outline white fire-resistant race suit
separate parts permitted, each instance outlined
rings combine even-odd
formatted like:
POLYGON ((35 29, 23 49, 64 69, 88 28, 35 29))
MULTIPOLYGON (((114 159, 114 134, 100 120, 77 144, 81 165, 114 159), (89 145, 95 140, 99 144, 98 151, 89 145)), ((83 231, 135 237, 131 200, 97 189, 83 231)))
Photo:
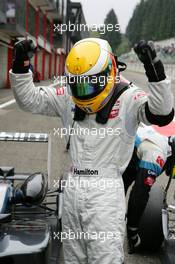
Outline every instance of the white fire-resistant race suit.
MULTIPOLYGON (((87 115, 83 121, 76 121, 74 125, 74 135, 71 136, 70 144, 71 168, 68 177, 69 181, 74 180, 74 184, 67 185, 64 192, 63 213, 63 231, 70 235, 69 239, 63 239, 64 258, 66 264, 88 264, 116 264, 123 263, 124 258, 123 249, 123 243, 125 231, 125 197, 122 179, 122 175, 130 160, 133 151, 135 135, 140 121, 149 124, 145 111, 145 103, 148 102, 150 111, 155 115, 167 115, 172 111, 173 105, 173 98, 170 87, 170 80, 166 80, 156 83, 149 83, 150 95, 147 96, 142 90, 133 85, 120 96, 113 107, 107 123, 103 125, 96 122, 95 118, 96 114, 87 115), (98 184, 102 180, 106 183, 105 188, 98 184), (87 129, 86 132, 80 132, 80 129, 87 129), (80 180, 84 180, 83 184, 79 184, 80 180)), ((32 73, 22 74, 14 74, 10 71, 10 78, 15 98, 18 104, 23 110, 38 114, 60 117, 63 125, 68 130, 72 126, 74 106, 71 98, 67 92, 66 86, 60 88, 55 85, 47 87, 35 87, 32 78, 32 73)))

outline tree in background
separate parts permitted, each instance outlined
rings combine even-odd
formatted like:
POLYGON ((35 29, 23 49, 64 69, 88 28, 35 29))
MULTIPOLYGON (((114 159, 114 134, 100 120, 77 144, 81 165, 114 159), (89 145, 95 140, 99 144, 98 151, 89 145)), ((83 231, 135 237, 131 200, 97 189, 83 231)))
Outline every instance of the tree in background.
POLYGON ((90 30, 89 33, 89 37, 94 38, 100 38, 100 35, 99 30, 95 31, 90 30))
POLYGON ((141 36, 140 35, 141 28, 142 24, 143 13, 143 9, 144 1, 141 1, 141 3, 137 5, 133 13, 133 15, 129 22, 129 23, 126 30, 126 34, 128 38, 132 44, 136 43, 141 36))
POLYGON ((131 50, 128 39, 126 37, 123 33, 122 35, 122 39, 121 43, 116 50, 116 53, 118 57, 122 55, 123 54, 127 53, 131 50))
POLYGON ((163 40, 163 39, 170 38, 175 36, 175 0, 142 0, 136 7, 131 18, 127 27, 126 34, 128 38, 132 45, 133 45, 141 39, 163 40))
POLYGON ((100 36, 102 39, 106 39, 110 44, 112 48, 112 49, 114 53, 119 46, 121 42, 121 35, 120 30, 115 30, 117 29, 116 25, 118 25, 118 19, 116 15, 114 10, 112 8, 107 15, 104 21, 105 26, 106 26, 105 34, 100 34, 100 36), (114 28, 113 29, 113 30, 110 29, 114 28), (114 26, 111 26, 112 25, 114 26))

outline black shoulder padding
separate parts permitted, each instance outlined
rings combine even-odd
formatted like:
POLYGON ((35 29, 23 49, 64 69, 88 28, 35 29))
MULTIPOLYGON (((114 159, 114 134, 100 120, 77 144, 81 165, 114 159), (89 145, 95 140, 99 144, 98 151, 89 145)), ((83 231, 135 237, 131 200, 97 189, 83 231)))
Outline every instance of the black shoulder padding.
POLYGON ((75 108, 74 119, 76 121, 83 121, 85 119, 86 113, 86 112, 81 109, 76 105, 75 104, 75 108))
POLYGON ((151 112, 149 108, 148 102, 146 102, 145 108, 145 112, 147 120, 152 124, 160 126, 160 127, 163 126, 167 125, 173 120, 174 116, 174 109, 172 109, 172 111, 167 115, 156 115, 152 113, 151 112))

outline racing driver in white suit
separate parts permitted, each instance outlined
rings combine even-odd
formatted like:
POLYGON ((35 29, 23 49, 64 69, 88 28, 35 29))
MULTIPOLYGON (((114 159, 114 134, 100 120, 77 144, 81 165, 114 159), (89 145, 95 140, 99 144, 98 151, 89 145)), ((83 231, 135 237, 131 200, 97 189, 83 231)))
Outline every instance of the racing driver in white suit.
POLYGON ((162 126, 168 124, 173 118, 174 114, 170 80, 166 79, 162 62, 157 58, 153 43, 144 41, 139 42, 135 47, 135 51, 144 65, 149 82, 150 95, 146 95, 142 90, 134 85, 119 81, 120 72, 119 63, 112 53, 109 43, 105 40, 94 38, 87 38, 76 43, 72 48, 67 56, 65 70, 67 78, 67 87, 59 87, 55 84, 44 87, 35 87, 29 67, 31 56, 35 49, 31 40, 25 40, 16 44, 14 48, 14 59, 10 77, 11 83, 16 101, 21 109, 37 114, 61 117, 62 125, 68 130, 71 126, 74 131, 82 131, 67 137, 71 161, 67 181, 74 181, 73 185, 66 185, 64 193, 62 224, 63 232, 75 236, 63 240, 63 247, 65 264, 120 264, 124 262, 123 243, 125 231, 125 198, 122 175, 128 164, 133 153, 135 135, 140 122, 150 125, 151 123, 162 126), (101 188, 99 184, 102 179, 105 183, 105 188, 101 188), (105 136, 101 135, 101 130, 105 131, 105 136))

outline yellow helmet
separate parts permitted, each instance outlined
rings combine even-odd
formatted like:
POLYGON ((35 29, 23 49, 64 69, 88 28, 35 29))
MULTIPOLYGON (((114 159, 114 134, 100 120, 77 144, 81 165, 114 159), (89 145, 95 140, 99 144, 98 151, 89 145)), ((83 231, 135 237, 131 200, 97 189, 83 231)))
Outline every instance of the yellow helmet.
POLYGON ((88 113, 93 113, 97 112, 105 106, 108 102, 113 94, 117 72, 116 62, 109 43, 105 40, 100 39, 96 38, 87 38, 78 42, 73 46, 68 55, 66 59, 65 71, 67 76, 68 81, 71 91, 73 100, 76 105, 81 109, 88 113))

